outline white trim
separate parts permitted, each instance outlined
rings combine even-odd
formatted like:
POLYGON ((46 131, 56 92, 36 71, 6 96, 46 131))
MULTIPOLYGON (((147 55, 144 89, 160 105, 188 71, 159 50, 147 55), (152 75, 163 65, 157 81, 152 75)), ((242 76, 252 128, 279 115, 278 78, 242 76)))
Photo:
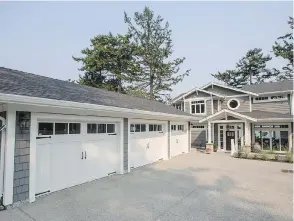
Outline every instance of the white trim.
POLYGON ((228 100, 227 103, 227 107, 231 110, 237 110, 240 106, 240 101, 239 100, 235 98, 232 98, 228 100), (237 107, 233 108, 229 106, 231 105, 229 105, 231 101, 235 101, 233 100, 237 101, 238 105, 237 103, 237 107))
POLYGON ((179 97, 173 101, 171 102, 174 103, 179 100, 182 99, 186 100, 185 99, 185 97, 195 92, 197 93, 197 97, 198 95, 198 91, 211 95, 214 95, 215 96, 224 98, 224 96, 216 93, 203 90, 196 87, 194 88, 181 96, 182 97, 179 97))
POLYGON ((234 88, 227 86, 219 84, 214 82, 211 82, 201 87, 200 89, 205 89, 211 85, 213 86, 214 85, 228 89, 244 93, 249 94, 256 96, 258 96, 258 94, 256 93, 252 93, 254 92, 247 91, 240 89, 234 88))
POLYGON ((4 185, 3 204, 5 205, 9 205, 13 203, 13 189, 14 169, 14 165, 15 143, 15 135, 16 115, 16 111, 12 105, 8 105, 7 111, 6 114, 6 125, 7 123, 6 132, 6 139, 5 152, 4 159, 5 157, 4 176, 4 185))
POLYGON ((252 98, 253 97, 249 96, 249 109, 251 113, 252 111, 252 98))
POLYGON ((246 121, 242 120, 215 120, 210 122, 214 123, 243 123, 246 121))
MULTIPOLYGON (((190 114, 192 115, 199 116, 206 116, 207 114, 207 100, 210 100, 208 99, 198 99, 194 100, 190 100, 189 103, 190 107, 189 105, 190 110, 190 114), (198 103, 200 104, 204 104, 205 106, 205 112, 203 113, 196 113, 192 113, 192 104, 193 101, 204 101, 204 103, 198 103)), ((196 112, 196 106, 195 107, 195 112, 196 112)), ((197 104, 193 104, 194 105, 195 105, 197 104)))
POLYGON ((212 99, 209 97, 197 97, 193 98, 185 99, 186 102, 197 101, 201 100, 205 100, 206 101, 212 99))
POLYGON ((131 171, 130 166, 130 155, 131 145, 130 134, 131 136, 130 129, 130 124, 131 126, 130 118, 128 118, 128 151, 127 149, 128 155, 128 161, 127 159, 128 163, 128 170, 127 168, 128 173, 131 171))
POLYGON ((24 96, 20 95, 16 95, 6 94, 0 93, 0 101, 1 101, 13 104, 24 104, 42 106, 46 107, 48 106, 52 107, 65 108, 75 109, 88 110, 106 111, 112 113, 116 112, 117 113, 128 113, 128 114, 132 113, 132 114, 156 116, 160 116, 168 118, 186 119, 187 120, 193 119, 193 117, 191 116, 178 115, 174 114, 170 114, 158 112, 140 110, 134 109, 130 109, 118 107, 110 106, 99 105, 86 103, 82 103, 69 101, 63 101, 51 99, 34 97, 24 96))
POLYGON ((246 119, 251 121, 256 122, 257 120, 258 119, 254 118, 244 115, 243 114, 231 111, 232 110, 223 109, 223 110, 207 117, 200 120, 199 119, 199 123, 202 123, 206 121, 210 121, 213 118, 224 113, 226 115, 227 113, 240 118, 246 119))
MULTIPOLYGON (((4 185, 4 166, 5 166, 4 162, 5 158, 4 159, 5 151, 6 130, 4 127, 2 131, 0 131, 1 135, 0 145, 1 149, 0 156, 1 157, 0 160, 0 197, 3 196, 4 192, 3 183, 4 185)), ((0 116, 0 121, 2 121, 2 125, 5 125, 6 123, 6 119, 0 116)))
POLYGON ((124 174, 124 119, 121 119, 119 122, 120 130, 120 134, 119 132, 120 136, 120 174, 124 174))
POLYGON ((257 98, 268 98, 264 100, 256 100, 256 98, 253 99, 253 103, 266 103, 286 101, 288 100, 288 96, 287 95, 283 95, 279 94, 277 95, 261 96, 257 98), (272 96, 283 96, 283 98, 273 99, 270 97, 274 97, 272 96))
POLYGON ((221 102, 218 98, 218 111, 221 111, 221 102))
POLYGON ((224 96, 227 98, 242 97, 247 97, 250 95, 246 94, 243 94, 239 95, 234 95, 224 96))
POLYGON ((272 121, 279 122, 293 122, 293 118, 266 118, 262 119, 257 119, 257 122, 274 122, 272 121))
POLYGON ((29 169, 30 167, 29 174, 29 202, 33 202, 35 201, 36 183, 36 148, 37 144, 36 143, 37 131, 38 123, 37 118, 37 114, 32 112, 31 113, 30 133, 30 160, 29 165, 30 163, 29 169))

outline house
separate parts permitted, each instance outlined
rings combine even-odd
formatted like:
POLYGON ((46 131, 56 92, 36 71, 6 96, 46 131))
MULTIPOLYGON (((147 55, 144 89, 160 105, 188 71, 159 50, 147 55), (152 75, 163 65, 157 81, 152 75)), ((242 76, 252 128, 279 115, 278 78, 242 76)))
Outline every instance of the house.
POLYGON ((172 104, 175 108, 191 114, 199 119, 196 121, 192 122, 191 133, 191 142, 192 146, 205 146, 206 144, 211 147, 212 143, 219 150, 230 151, 232 144, 240 149, 244 146, 254 146, 259 149, 276 151, 280 152, 289 151, 293 145, 293 125, 293 80, 282 80, 284 81, 269 83, 264 83, 253 85, 247 85, 239 89, 216 83, 210 83, 199 88, 195 88, 179 96, 172 100, 172 104))
POLYGON ((9 205, 15 202, 26 200, 33 202, 39 196, 117 173, 121 174, 128 173, 131 169, 161 160, 166 160, 179 154, 186 153, 190 150, 190 131, 189 122, 194 120, 194 116, 159 102, 139 98, 50 78, 0 67, 0 128, 1 132, 0 187, 3 205, 9 205), (178 129, 170 132, 170 128, 178 129))

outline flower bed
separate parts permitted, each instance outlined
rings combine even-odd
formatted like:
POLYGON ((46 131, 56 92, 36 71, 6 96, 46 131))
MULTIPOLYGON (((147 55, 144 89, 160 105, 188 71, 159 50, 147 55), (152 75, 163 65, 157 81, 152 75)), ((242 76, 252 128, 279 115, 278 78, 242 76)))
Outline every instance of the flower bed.
POLYGON ((264 152, 258 153, 250 153, 246 154, 245 152, 235 152, 233 156, 233 157, 237 158, 250 159, 258 160, 271 161, 275 161, 284 162, 293 163, 293 154, 291 153, 282 154, 274 153, 268 153, 264 152))

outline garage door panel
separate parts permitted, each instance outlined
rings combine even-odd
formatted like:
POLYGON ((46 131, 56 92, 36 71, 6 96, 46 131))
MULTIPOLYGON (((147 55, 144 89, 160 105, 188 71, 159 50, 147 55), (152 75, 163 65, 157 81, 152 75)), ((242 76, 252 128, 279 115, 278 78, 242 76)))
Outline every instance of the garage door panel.
POLYGON ((171 136, 170 149, 170 153, 171 157, 173 157, 179 155, 183 153, 187 153, 188 151, 188 123, 186 122, 171 122, 171 136))

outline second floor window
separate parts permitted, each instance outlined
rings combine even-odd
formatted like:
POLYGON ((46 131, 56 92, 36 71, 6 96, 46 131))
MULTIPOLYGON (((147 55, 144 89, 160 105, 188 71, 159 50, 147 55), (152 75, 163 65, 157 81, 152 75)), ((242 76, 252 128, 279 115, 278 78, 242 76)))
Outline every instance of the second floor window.
POLYGON ((192 101, 191 104, 191 113, 194 114, 205 114, 205 101, 203 100, 200 100, 196 101, 192 101))

